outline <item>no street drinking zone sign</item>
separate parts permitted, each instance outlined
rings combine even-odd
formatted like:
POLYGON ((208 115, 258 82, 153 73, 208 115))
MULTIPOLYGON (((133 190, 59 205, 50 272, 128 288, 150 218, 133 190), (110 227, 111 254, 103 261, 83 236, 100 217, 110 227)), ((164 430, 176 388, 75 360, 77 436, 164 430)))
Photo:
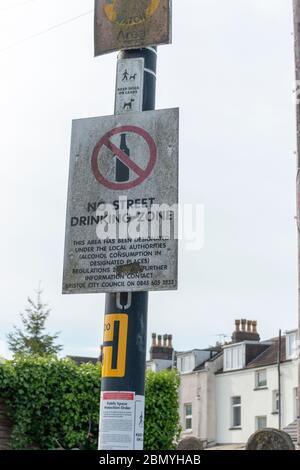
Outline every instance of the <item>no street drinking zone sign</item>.
POLYGON ((131 292, 136 291, 177 289, 177 255, 178 147, 179 112, 176 108, 172 109, 85 119, 73 121, 66 226, 63 293, 131 292))

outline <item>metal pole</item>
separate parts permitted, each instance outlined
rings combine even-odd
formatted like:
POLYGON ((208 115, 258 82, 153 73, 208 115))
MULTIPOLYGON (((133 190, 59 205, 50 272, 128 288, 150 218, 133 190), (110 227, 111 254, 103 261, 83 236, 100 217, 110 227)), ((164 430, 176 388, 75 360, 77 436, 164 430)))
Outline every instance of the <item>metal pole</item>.
MULTIPOLYGON (((101 387, 101 405, 99 435, 99 450, 143 450, 144 415, 145 374, 146 364, 147 324, 148 292, 134 292, 132 293, 106 294, 106 300, 104 326, 103 357, 103 365, 101 387), (113 413, 114 402, 118 401, 128 408, 127 420, 118 421, 117 412, 112 419, 109 413, 113 413), (118 437, 117 426, 127 427, 127 434, 123 432, 121 437, 118 437), (113 427, 113 442, 110 438, 108 428, 113 427), (129 403, 132 398, 130 394, 134 394, 134 404, 129 403), (134 418, 130 417, 130 413, 134 413, 134 418), (127 396, 123 392, 130 392, 127 396), (106 410, 103 405, 107 405, 106 410)), ((144 58, 143 111, 155 110, 156 75, 157 53, 156 46, 147 48, 121 51, 118 59, 127 59, 144 58)))
MULTIPOLYGON (((299 346, 300 332, 300 0, 293 0, 294 18, 294 32, 295 54, 296 78, 296 93, 297 103, 296 108, 297 130, 297 180, 296 184, 297 216, 298 242, 298 344, 299 346)), ((298 401, 298 446, 300 446, 300 399, 298 401)), ((300 390, 300 349, 298 346, 298 394, 300 390)))
POLYGON ((282 405, 281 407, 282 400, 281 391, 282 393, 281 380, 281 351, 282 337, 282 333, 280 329, 279 333, 278 348, 278 391, 279 396, 278 398, 279 400, 278 419, 279 422, 278 425, 280 431, 282 427, 282 405))

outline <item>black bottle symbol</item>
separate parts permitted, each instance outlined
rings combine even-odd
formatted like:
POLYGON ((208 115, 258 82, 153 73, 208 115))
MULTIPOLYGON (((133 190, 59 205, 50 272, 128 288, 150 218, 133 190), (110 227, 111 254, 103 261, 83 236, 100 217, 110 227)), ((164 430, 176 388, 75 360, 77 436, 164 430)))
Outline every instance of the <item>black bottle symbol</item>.
MULTIPOLYGON (((116 156, 116 182, 125 182, 129 181, 129 179, 130 175, 128 166, 127 166, 121 161, 116 156)), ((129 158, 130 154, 130 151, 126 143, 126 134, 121 134, 121 139, 120 148, 129 158)))

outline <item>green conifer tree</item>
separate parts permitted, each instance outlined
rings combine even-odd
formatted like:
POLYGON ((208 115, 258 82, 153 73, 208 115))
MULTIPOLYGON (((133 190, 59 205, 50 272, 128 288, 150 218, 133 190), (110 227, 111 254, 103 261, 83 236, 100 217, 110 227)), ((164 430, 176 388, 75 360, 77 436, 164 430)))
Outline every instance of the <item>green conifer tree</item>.
POLYGON ((51 335, 45 333, 45 323, 49 316, 51 310, 49 309, 47 304, 43 303, 42 298, 42 290, 40 285, 36 293, 36 300, 32 300, 32 298, 28 297, 28 305, 24 313, 20 314, 23 326, 22 328, 14 326, 13 331, 7 335, 7 339, 9 348, 14 354, 33 355, 43 356, 56 355, 63 347, 54 343, 60 334, 58 333, 51 335))

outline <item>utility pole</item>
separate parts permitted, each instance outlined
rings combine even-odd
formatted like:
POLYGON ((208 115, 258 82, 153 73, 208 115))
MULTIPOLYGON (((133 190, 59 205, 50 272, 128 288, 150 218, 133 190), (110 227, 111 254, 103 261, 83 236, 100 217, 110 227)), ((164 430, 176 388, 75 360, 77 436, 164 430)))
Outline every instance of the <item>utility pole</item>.
POLYGON ((117 65, 114 115, 73 121, 72 128, 66 227, 63 290, 65 294, 106 293, 103 342, 99 443, 99 450, 143 450, 148 291, 174 290, 178 289, 178 241, 176 237, 178 186, 179 108, 155 110, 157 45, 171 44, 171 0, 152 0, 145 2, 138 0, 95 0, 95 56, 120 50, 117 65))
MULTIPOLYGON (((106 301, 104 325, 104 339, 103 346, 105 359, 105 349, 110 348, 111 341, 117 341, 120 349, 120 325, 117 333, 115 327, 113 335, 107 335, 107 329, 111 330, 111 318, 116 317, 120 319, 117 315, 121 314, 126 318, 127 332, 125 355, 124 377, 113 377, 107 372, 106 361, 103 365, 101 387, 101 401, 103 405, 113 396, 112 392, 122 393, 127 392, 135 392, 135 407, 139 408, 135 410, 134 426, 132 430, 131 442, 133 443, 133 450, 143 450, 144 420, 144 401, 146 358, 147 330, 148 292, 137 292, 127 293, 118 293, 106 294, 106 301), (104 399, 108 393, 108 400, 104 399)), ((157 47, 148 47, 143 49, 124 50, 119 53, 118 60, 131 59, 144 59, 143 93, 142 111, 154 110, 155 106, 157 47)), ((99 439, 99 450, 107 449, 107 436, 102 432, 105 427, 105 419, 103 407, 101 405, 99 439)), ((118 108, 117 101, 114 109, 118 108)), ((119 82, 117 76, 116 87, 119 82)), ((116 100, 118 99, 116 89, 116 100)), ((127 435, 128 440, 131 437, 127 435)))
POLYGON ((282 428, 282 396, 281 377, 281 356, 282 338, 282 334, 281 330, 279 330, 278 349, 278 365, 277 363, 278 369, 278 392, 279 396, 278 399, 279 403, 278 410, 278 427, 280 431, 282 428))
MULTIPOLYGON (((298 395, 299 397, 300 385, 300 349, 299 345, 300 333, 300 0, 293 0, 294 20, 294 32, 295 54, 296 82, 296 98, 297 102, 296 107, 297 133, 297 172, 296 189, 297 211, 298 248, 298 395)), ((298 400, 298 446, 300 446, 300 400, 298 400)))

